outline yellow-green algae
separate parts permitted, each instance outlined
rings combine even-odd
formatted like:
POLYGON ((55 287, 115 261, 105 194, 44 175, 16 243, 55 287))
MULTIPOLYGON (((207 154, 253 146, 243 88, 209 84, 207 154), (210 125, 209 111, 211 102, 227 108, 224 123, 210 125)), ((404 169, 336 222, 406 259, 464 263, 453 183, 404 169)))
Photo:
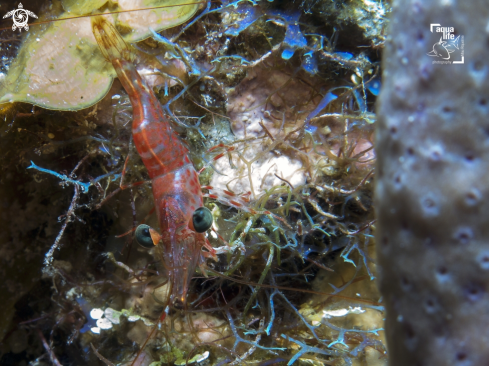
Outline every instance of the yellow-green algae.
POLYGON ((111 12, 110 19, 124 35, 125 40, 131 43, 150 37, 150 28, 157 31, 176 26, 190 19, 198 9, 198 0, 174 0, 170 1, 152 0, 123 0, 116 3, 99 0, 87 2, 64 0, 63 5, 67 11, 60 14, 57 21, 44 25, 32 25, 21 49, 0 87, 0 103, 13 102, 26 102, 49 109, 70 110, 79 110, 95 104, 105 96, 112 84, 115 74, 113 67, 103 57, 99 50, 91 28, 90 17, 62 20, 77 15, 88 15, 95 12, 111 12), (138 9, 154 8, 148 11, 138 9))

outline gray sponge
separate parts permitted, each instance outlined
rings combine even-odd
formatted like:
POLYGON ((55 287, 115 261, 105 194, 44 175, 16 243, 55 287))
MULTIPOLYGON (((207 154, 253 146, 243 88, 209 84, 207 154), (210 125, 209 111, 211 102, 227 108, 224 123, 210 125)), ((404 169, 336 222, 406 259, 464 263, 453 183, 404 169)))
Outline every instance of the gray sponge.
POLYGON ((390 26, 390 34, 385 46, 383 83, 378 106, 376 201, 378 219, 377 228, 378 258, 381 268, 380 285, 387 311, 386 332, 391 366, 450 366, 489 365, 489 47, 489 4, 484 1, 430 0, 418 1, 395 1, 390 26), (440 40, 441 35, 432 24, 454 28, 454 38, 460 35, 458 46, 451 40, 440 40), (461 61, 463 47, 464 64, 455 64, 450 61, 461 61), (434 61, 451 63, 433 65, 434 61))

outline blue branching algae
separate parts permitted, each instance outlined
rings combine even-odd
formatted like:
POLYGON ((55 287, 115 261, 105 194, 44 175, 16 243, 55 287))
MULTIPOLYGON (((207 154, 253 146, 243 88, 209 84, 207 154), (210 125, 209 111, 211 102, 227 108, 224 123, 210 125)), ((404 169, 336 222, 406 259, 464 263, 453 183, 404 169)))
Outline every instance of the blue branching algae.
POLYGON ((34 169, 55 176, 64 182, 70 183, 76 185, 80 187, 84 193, 87 193, 91 184, 92 183, 84 183, 80 181, 72 179, 64 174, 60 174, 54 171, 47 169, 39 167, 36 165, 31 161, 31 165, 26 168, 29 169, 34 169))

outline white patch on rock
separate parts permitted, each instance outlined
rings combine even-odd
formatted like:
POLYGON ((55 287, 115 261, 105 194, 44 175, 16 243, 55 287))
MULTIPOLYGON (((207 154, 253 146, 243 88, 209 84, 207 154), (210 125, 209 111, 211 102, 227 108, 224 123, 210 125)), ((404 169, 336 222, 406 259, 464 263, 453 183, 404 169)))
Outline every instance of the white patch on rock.
POLYGON ((345 316, 349 314, 361 314, 365 312, 365 310, 364 310, 359 307, 354 307, 353 309, 351 306, 347 309, 327 310, 323 310, 323 318, 340 317, 345 316))

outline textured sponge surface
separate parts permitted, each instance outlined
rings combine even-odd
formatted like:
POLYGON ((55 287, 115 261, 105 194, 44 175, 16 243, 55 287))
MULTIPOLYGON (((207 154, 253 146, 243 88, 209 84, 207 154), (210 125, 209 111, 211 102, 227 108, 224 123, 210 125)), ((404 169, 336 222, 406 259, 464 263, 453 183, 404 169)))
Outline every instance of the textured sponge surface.
POLYGON ((485 1, 398 1, 394 3, 389 37, 385 47, 383 80, 378 109, 379 120, 376 138, 377 166, 376 204, 378 217, 377 234, 379 263, 381 267, 380 284, 387 311, 386 330, 391 366, 489 365, 489 82, 489 7, 485 1), (455 28, 455 36, 463 36, 464 64, 432 64, 437 59, 428 55, 441 36, 429 31, 432 23, 455 28))

